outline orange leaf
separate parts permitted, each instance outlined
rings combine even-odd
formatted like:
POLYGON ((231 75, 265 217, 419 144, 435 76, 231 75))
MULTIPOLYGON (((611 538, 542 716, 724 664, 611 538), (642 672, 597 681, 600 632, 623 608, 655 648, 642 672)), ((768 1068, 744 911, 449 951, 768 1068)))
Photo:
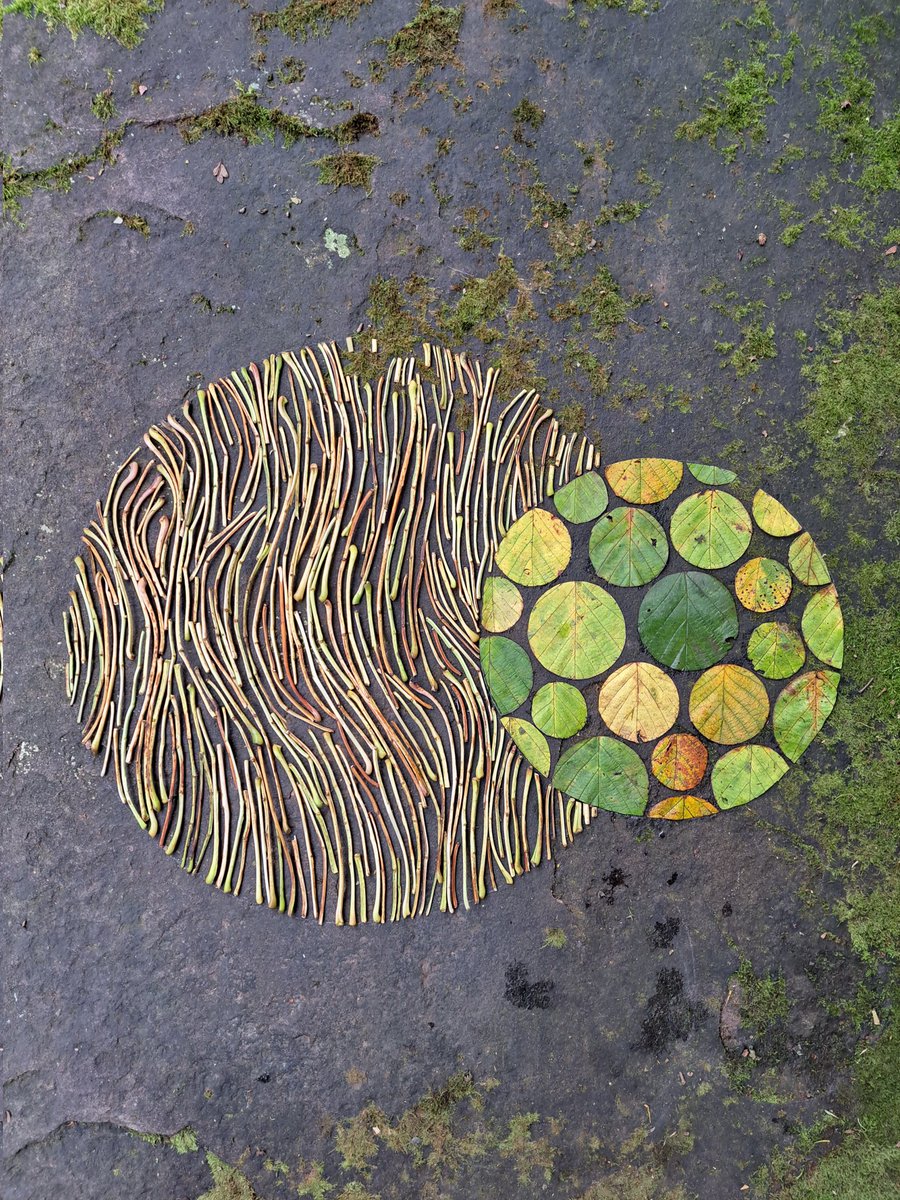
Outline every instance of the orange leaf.
POLYGON ((654 776, 665 786, 677 791, 687 791, 698 786, 706 771, 708 760, 708 752, 702 742, 692 734, 676 733, 663 738, 655 747, 652 754, 651 765, 654 776))

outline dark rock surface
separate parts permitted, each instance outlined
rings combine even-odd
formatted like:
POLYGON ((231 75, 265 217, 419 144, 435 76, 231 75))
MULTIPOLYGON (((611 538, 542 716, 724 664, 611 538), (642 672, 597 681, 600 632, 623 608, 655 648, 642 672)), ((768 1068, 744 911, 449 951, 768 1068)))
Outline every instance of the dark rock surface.
MULTIPOLYGON (((443 1186, 443 1196, 575 1196, 633 1162, 651 1162, 652 1196, 733 1197, 801 1122, 843 1100, 857 1033, 824 1009, 815 981, 826 971, 831 996, 853 996, 859 969, 827 909, 831 886, 784 832, 795 808, 774 795, 723 818, 671 827, 603 815, 570 849, 473 910, 380 928, 321 928, 220 894, 178 871, 139 830, 85 748, 65 699, 62 619, 81 531, 115 469, 147 429, 210 377, 309 339, 342 338, 366 320, 373 279, 417 275, 436 291, 428 319, 459 300, 467 275, 487 276, 502 249, 523 279, 544 259, 554 304, 602 261, 626 297, 647 294, 614 339, 593 348, 612 363, 612 388, 603 396, 563 368, 558 330, 536 285, 535 361, 557 403, 582 402, 609 459, 648 450, 716 461, 736 437, 749 483, 796 447, 800 364, 825 301, 871 289, 885 268, 880 248, 844 249, 811 233, 790 249, 779 242, 771 190, 800 203, 804 186, 765 168, 786 140, 815 121, 814 97, 792 84, 766 114, 766 159, 742 151, 732 165, 708 145, 673 140, 676 126, 695 114, 705 72, 719 69, 736 36, 723 6, 665 3, 644 17, 620 9, 591 11, 586 30, 561 7, 529 0, 504 21, 467 8, 457 55, 462 66, 432 76, 427 97, 408 97, 409 69, 370 81, 368 62, 415 9, 390 0, 304 44, 270 34, 266 65, 254 65, 249 11, 233 4, 167 3, 137 49, 8 16, 2 46, 6 151, 35 170, 94 147, 105 124, 91 115, 90 96, 110 85, 126 129, 114 163, 79 171, 68 194, 38 190, 3 227, 2 506, 7 662, 3 720, 4 1164, 7 1200, 40 1200, 61 1195, 193 1200, 212 1183, 203 1150, 244 1170, 260 1197, 296 1194, 296 1179, 263 1164, 323 1160, 330 1180, 345 1181, 331 1131, 370 1101, 394 1117, 459 1071, 500 1081, 484 1106, 499 1123, 527 1112, 560 1122, 553 1180, 503 1155, 443 1186), (346 119, 345 100, 377 115, 382 133, 356 147, 379 157, 372 193, 319 185, 314 160, 334 147, 318 141, 253 145, 209 135, 187 145, 173 122, 233 95, 235 80, 260 83, 260 100, 329 126, 346 119), (759 973, 781 973, 792 1012, 758 1056, 770 1076, 772 1101, 734 1083, 746 1036, 725 1005, 740 951, 759 973), (595 227, 596 248, 567 266, 552 249, 525 190, 537 176, 572 206, 572 222, 632 196, 649 205, 634 221, 595 227), (767 303, 763 323, 775 322, 778 356, 743 378, 712 348, 739 328, 701 294, 711 277, 767 303), (464 251, 454 230, 468 206, 483 210, 493 245, 464 251), (201 1149, 180 1154, 128 1131, 170 1135, 190 1126, 201 1149), (548 114, 515 142, 512 110, 525 95, 548 114), (691 1151, 639 1157, 679 1128, 693 1133, 691 1151), (266 81, 289 54, 307 62, 302 84, 266 81), (609 168, 584 167, 575 142, 601 146, 609 168), (506 146, 535 164, 535 177, 500 154, 506 146), (115 222, 115 214, 140 214, 150 233, 115 222), (635 182, 641 168, 662 185, 656 197, 635 182), (564 930, 563 948, 545 945, 546 930, 564 930)), ((836 8, 802 3, 791 18, 804 37, 840 35, 836 8)), ((382 1166, 370 1187, 387 1197, 427 1195, 397 1167, 382 1166)), ((844 532, 814 517, 802 471, 785 488, 826 545, 844 532)), ((502 336, 469 343, 486 360, 511 337, 506 315, 488 321, 502 336)))

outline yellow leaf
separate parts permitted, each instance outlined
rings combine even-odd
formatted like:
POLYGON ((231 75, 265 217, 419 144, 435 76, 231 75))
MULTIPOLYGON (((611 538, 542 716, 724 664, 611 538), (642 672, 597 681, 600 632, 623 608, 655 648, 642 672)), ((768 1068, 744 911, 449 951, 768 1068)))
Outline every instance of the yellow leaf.
POLYGON ((618 668, 604 681, 599 694, 599 709, 601 717, 612 732, 628 740, 641 742, 655 739, 671 728, 677 718, 680 703, 677 689, 673 681, 659 668, 646 662, 633 662, 618 668))
POLYGON ((517 583, 529 586, 545 585, 556 579, 568 565, 571 555, 571 538, 562 520, 543 509, 535 508, 528 511, 512 525, 500 543, 496 556, 496 565, 507 577, 517 583))
POLYGON ((709 740, 724 745, 734 745, 751 739, 759 733, 765 724, 769 710, 769 700, 764 684, 750 671, 734 664, 716 665, 704 672, 693 687, 689 702, 690 717, 698 731, 709 740))
POLYGON ((606 470, 607 481, 615 494, 629 503, 647 504, 661 501, 673 493, 681 481, 684 466, 680 461, 660 458, 636 458, 612 464, 606 470))
POLYGON ((776 499, 761 489, 755 493, 752 504, 753 516, 758 526, 765 532, 772 536, 779 537, 789 536, 800 531, 801 525, 791 513, 776 499))
POLYGON ((718 813, 716 807, 708 801, 699 797, 690 796, 674 796, 668 797, 654 805, 646 815, 650 817, 669 820, 682 820, 712 815, 718 813))
POLYGON ((742 605, 749 610, 758 613, 766 613, 782 607, 788 600, 792 587, 792 580, 789 570, 774 559, 758 557, 750 560, 742 565, 736 574, 735 585, 736 594, 742 605))

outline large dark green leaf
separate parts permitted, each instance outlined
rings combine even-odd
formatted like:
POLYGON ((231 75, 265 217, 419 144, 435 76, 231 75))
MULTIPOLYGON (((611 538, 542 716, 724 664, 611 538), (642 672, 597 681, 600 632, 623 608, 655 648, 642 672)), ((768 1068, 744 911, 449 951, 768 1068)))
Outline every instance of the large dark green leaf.
POLYGON ((532 665, 528 655, 519 645, 508 638, 500 636, 482 637, 478 646, 483 671, 492 700, 501 714, 511 713, 526 700, 531 690, 533 679, 532 665))
POLYGON ((665 665, 678 669, 692 670, 710 666, 724 657, 738 631, 736 606, 730 592, 714 577, 697 572, 684 572, 668 575, 652 586, 641 604, 638 620, 638 630, 644 646, 652 656, 665 665))
POLYGON ((605 737, 591 737, 574 745, 560 758, 553 776, 553 783, 556 788, 575 799, 599 808, 630 815, 641 815, 646 805, 649 787, 647 772, 640 758, 632 749, 616 739, 605 737))

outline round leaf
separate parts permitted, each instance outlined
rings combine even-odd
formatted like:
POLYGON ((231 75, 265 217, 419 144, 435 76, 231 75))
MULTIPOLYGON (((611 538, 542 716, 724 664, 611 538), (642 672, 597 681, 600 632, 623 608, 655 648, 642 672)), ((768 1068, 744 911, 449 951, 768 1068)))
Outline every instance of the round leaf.
POLYGON ((810 652, 827 665, 840 669, 843 662, 844 634, 844 625, 842 613, 834 585, 828 585, 812 597, 805 608, 801 622, 802 631, 810 652))
POLYGON ((576 744, 563 754, 557 764, 553 777, 553 786, 575 799, 602 809, 629 815, 640 815, 643 811, 648 797, 649 783, 645 767, 636 753, 622 742, 608 737, 592 737, 576 744))
POLYGON ((630 741, 643 742, 657 738, 671 728, 677 718, 680 700, 676 686, 668 676, 656 666, 642 662, 634 662, 622 666, 610 674, 602 684, 599 694, 599 709, 602 719, 613 733, 630 741))
POLYGON ((611 584, 628 587, 645 584, 659 575, 666 563, 669 551, 667 540, 663 529, 653 516, 643 510, 631 507, 619 507, 601 517, 591 531, 589 550, 591 561, 598 575, 611 584))
POLYGON ((725 754, 718 760, 713 768, 711 779, 713 793, 720 808, 727 809, 747 803, 757 798, 774 785, 789 770, 789 764, 773 749, 759 745, 740 747, 725 754))
POLYGON ((584 726, 587 720, 587 707, 583 695, 570 684, 563 682, 551 682, 541 687, 535 695, 532 702, 532 718, 536 726, 546 734, 556 738, 568 738, 579 732, 584 726))
POLYGON ((708 762, 708 753, 703 743, 692 734, 676 733, 663 738, 652 751, 651 768, 656 779, 665 786, 676 791, 687 791, 699 785, 706 771, 708 762))
POLYGON ((522 595, 513 583, 503 577, 491 577, 486 580, 482 595, 481 621, 483 625, 490 633, 503 633, 517 623, 523 609, 522 595))
POLYGON ((533 609, 528 624, 528 638, 532 649, 539 662, 548 670, 565 678, 582 679, 597 675, 609 668, 619 656, 625 644, 625 622, 618 604, 605 590, 594 584, 579 581, 558 584, 540 596, 533 609))
POLYGON ((593 520, 604 512, 608 503, 608 491, 600 473, 590 472, 574 478, 553 495, 554 504, 560 516, 573 523, 579 524, 593 520))
POLYGON ((805 647, 799 634, 783 623, 767 622, 756 627, 750 635, 747 648, 747 655, 754 669, 766 678, 773 679, 784 679, 794 674, 802 667, 805 660, 805 647))
POLYGON ((654 805, 648 812, 647 817, 671 820, 682 820, 696 818, 714 814, 718 811, 713 804, 706 800, 692 795, 687 796, 681 795, 668 797, 654 805))
POLYGON ((673 545, 681 556, 693 565, 707 569, 718 569, 729 565, 741 557, 748 547, 752 532, 751 518, 740 501, 729 493, 716 489, 712 489, 689 496, 679 504, 671 520, 670 533, 673 545))
POLYGON ((735 588, 738 598, 743 606, 752 612, 765 613, 778 609, 786 603, 791 593, 792 583, 790 572, 783 565, 772 559, 758 556, 744 563, 737 572, 735 580, 735 588))
POLYGON ((836 672, 825 670, 816 670, 800 676, 785 687, 776 699, 773 715, 774 736, 783 753, 795 763, 808 747, 820 730, 833 709, 836 699, 839 677, 836 672))
POLYGON ((491 698, 501 714, 512 712, 526 700, 532 688, 533 674, 531 662, 525 650, 508 638, 500 636, 483 637, 479 644, 479 652, 482 668, 491 698))
POLYGON ((707 667, 723 658, 738 632, 737 612, 734 600, 726 587, 713 577, 695 571, 668 575, 652 586, 639 608, 638 629, 643 645, 656 660, 672 668, 690 670, 707 667))
POLYGON ((765 724, 769 711, 769 700, 764 685, 751 671, 734 664, 725 664, 712 667, 701 675, 692 689, 689 701, 690 717, 698 731, 709 740, 720 744, 731 745, 750 740, 758 734, 765 724))
POLYGON ((812 537, 808 532, 804 532, 792 542, 788 556, 789 565, 800 583, 810 586, 822 586, 830 582, 831 577, 827 566, 812 537))
POLYGON ((556 579, 568 565, 571 555, 571 538, 563 522, 557 517, 543 509, 537 508, 528 511, 512 525, 500 543, 495 560, 497 566, 510 580, 528 586, 546 585, 556 579))
POLYGON ((528 721, 519 717, 501 717, 501 723, 527 761, 544 777, 550 773, 551 758, 549 745, 544 735, 528 721))
POLYGON ((711 486, 726 485, 734 482, 737 478, 736 473, 730 470, 712 465, 696 463, 688 463, 689 471, 698 482, 711 486))
POLYGON ((757 524, 764 532, 776 537, 788 536, 800 532, 801 526, 797 519, 776 499, 761 489, 755 493, 752 504, 753 516, 757 524))
POLYGON ((682 463, 676 460, 657 458, 636 458, 613 464, 606 469, 607 480, 614 493, 628 503, 645 504, 658 502, 668 497, 679 485, 683 472, 682 463))

